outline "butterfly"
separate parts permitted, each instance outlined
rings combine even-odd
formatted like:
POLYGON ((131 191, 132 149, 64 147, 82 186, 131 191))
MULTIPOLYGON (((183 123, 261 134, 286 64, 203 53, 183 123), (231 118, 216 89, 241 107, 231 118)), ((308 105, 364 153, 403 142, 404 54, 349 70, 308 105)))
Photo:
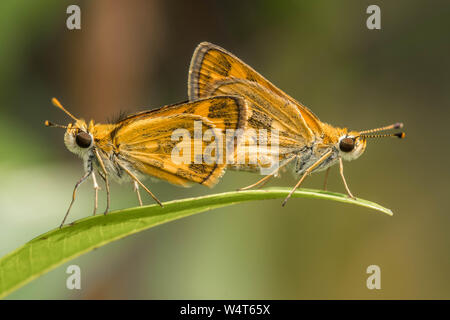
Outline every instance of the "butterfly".
MULTIPOLYGON (((261 152, 278 164, 275 169, 257 182, 239 190, 245 190, 257 186, 261 186, 288 164, 294 163, 294 171, 300 178, 295 186, 281 204, 284 206, 295 191, 309 174, 326 170, 324 189, 325 189, 329 170, 332 165, 339 163, 341 177, 349 197, 354 198, 345 179, 343 168, 343 160, 354 160, 360 157, 366 149, 367 139, 378 137, 392 137, 405 138, 405 132, 386 134, 373 134, 382 131, 402 128, 404 124, 398 123, 370 130, 356 131, 333 126, 323 122, 308 108, 282 91, 244 62, 231 53, 216 45, 204 41, 196 47, 189 69, 188 88, 189 99, 192 100, 220 95, 235 95, 243 97, 247 101, 249 110, 247 131, 256 132, 260 129, 270 133, 277 132, 278 138, 277 152, 273 153, 261 152)), ((250 163, 249 158, 258 148, 250 148, 250 152, 243 151, 246 161, 239 164, 230 164, 231 168, 239 170, 258 171, 261 163, 250 163)), ((244 136, 245 141, 241 144, 242 148, 256 145, 254 139, 244 136)))
POLYGON ((95 192, 94 215, 98 206, 98 185, 97 174, 104 180, 107 194, 106 215, 110 205, 109 176, 118 182, 128 182, 132 183, 140 205, 142 204, 139 188, 143 188, 159 205, 163 206, 156 196, 140 181, 147 177, 157 178, 179 186, 189 186, 192 182, 211 187, 215 185, 226 169, 226 161, 206 161, 201 157, 209 147, 212 157, 237 149, 238 139, 225 142, 222 136, 227 130, 236 130, 245 128, 247 121, 247 104, 243 98, 227 95, 200 99, 196 101, 170 105, 157 109, 133 114, 115 123, 103 124, 77 118, 67 111, 55 97, 51 102, 75 121, 65 126, 46 121, 45 126, 65 128, 64 141, 67 149, 80 157, 83 161, 85 173, 75 186, 69 207, 60 226, 63 226, 75 200, 76 191, 81 184, 91 176, 95 192), (204 139, 208 131, 210 139, 204 139))

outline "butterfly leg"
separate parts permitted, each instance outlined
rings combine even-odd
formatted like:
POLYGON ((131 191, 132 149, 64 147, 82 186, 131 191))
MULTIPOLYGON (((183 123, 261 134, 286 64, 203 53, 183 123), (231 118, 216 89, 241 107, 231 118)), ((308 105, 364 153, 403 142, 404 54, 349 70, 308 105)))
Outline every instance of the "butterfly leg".
POLYGON ((94 215, 96 215, 96 211, 98 207, 98 191, 100 188, 97 182, 96 175, 95 177, 95 172, 92 172, 93 185, 95 193, 94 206, 93 216, 94 215))
POLYGON ((278 173, 278 168, 276 171, 266 176, 259 180, 255 183, 245 187, 237 189, 237 191, 242 191, 250 189, 259 185, 260 185, 261 188, 266 182, 267 184, 268 180, 274 176, 277 171, 278 173))
POLYGON ((59 228, 61 229, 65 222, 67 218, 75 200, 76 194, 76 192, 79 186, 91 175, 92 171, 92 169, 89 170, 89 171, 85 173, 85 174, 76 184, 74 188, 74 189, 71 202, 67 211, 61 224, 59 228))
POLYGON ((343 182, 349 197, 353 199, 356 199, 351 192, 347 184, 343 171, 343 161, 341 157, 339 157, 340 170, 340 174, 342 178, 343 182))
POLYGON ((318 166, 330 156, 332 152, 332 150, 331 150, 327 152, 321 157, 321 158, 308 168, 307 168, 302 176, 298 182, 285 199, 282 204, 282 206, 285 206, 287 202, 292 195, 295 191, 300 185, 306 177, 308 175, 318 166))
POLYGON ((324 184, 323 189, 324 190, 326 191, 327 189, 327 182, 329 174, 329 172, 331 168, 330 166, 326 171, 325 176, 324 184))
POLYGON ((141 197, 139 190, 139 186, 137 182, 135 180, 133 183, 133 188, 134 190, 137 194, 138 199, 140 206, 144 206, 143 205, 141 197))
POLYGON ((110 191, 108 178, 106 169, 103 161, 99 154, 97 149, 94 149, 95 154, 102 170, 104 175, 104 176, 101 177, 104 179, 106 188, 107 196, 107 201, 106 208, 104 213, 105 215, 108 213, 110 205, 110 191))
POLYGON ((238 191, 242 191, 250 189, 259 185, 259 187, 261 187, 266 183, 267 183, 270 178, 274 177, 277 172, 282 168, 292 161, 295 157, 291 157, 280 166, 271 173, 268 175, 267 175, 255 183, 246 187, 238 189, 238 191))
POLYGON ((120 167, 137 183, 158 203, 161 207, 163 207, 162 203, 160 201, 145 185, 129 170, 124 166, 121 163, 117 162, 120 167))

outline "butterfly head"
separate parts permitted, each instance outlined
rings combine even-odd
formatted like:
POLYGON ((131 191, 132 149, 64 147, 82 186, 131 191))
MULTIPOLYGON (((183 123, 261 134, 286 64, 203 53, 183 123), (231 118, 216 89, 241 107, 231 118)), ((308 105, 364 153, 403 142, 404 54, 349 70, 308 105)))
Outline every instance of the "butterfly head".
POLYGON ((401 139, 405 137, 405 133, 401 132, 389 134, 368 134, 371 133, 394 129, 399 129, 403 127, 403 123, 396 123, 391 125, 379 128, 361 131, 351 131, 342 135, 339 139, 338 143, 338 147, 340 155, 344 160, 350 161, 356 159, 362 155, 366 148, 367 139, 371 138, 388 137, 397 137, 401 139))
POLYGON ((341 157, 345 160, 349 161, 354 160, 360 157, 364 152, 366 148, 366 139, 361 139, 357 132, 350 131, 352 132, 347 133, 339 138, 338 145, 339 153, 341 157))
POLYGON ((66 130, 64 137, 64 141, 66 146, 68 150, 83 157, 93 147, 94 143, 94 138, 91 132, 89 131, 89 127, 83 119, 78 119, 75 117, 64 108, 62 106, 56 98, 52 98, 52 102, 55 106, 59 108, 72 118, 76 122, 70 123, 66 126, 55 124, 49 121, 45 121, 45 125, 49 127, 56 127, 65 128, 66 130))
POLYGON ((93 143, 94 139, 92 134, 89 131, 85 121, 81 119, 72 124, 68 125, 64 136, 64 140, 65 144, 69 151, 79 155, 83 155, 84 154, 93 147, 93 143))

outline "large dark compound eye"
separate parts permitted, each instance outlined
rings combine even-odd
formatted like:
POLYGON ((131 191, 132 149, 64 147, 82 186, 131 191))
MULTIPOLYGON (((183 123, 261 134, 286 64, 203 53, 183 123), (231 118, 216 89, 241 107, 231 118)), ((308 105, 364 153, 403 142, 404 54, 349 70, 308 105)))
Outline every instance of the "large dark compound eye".
POLYGON ((343 138, 340 142, 339 147, 341 151, 346 152, 350 152, 354 149, 355 145, 355 143, 354 139, 350 138, 343 138))
POLYGON ((91 146, 92 140, 91 136, 88 133, 81 131, 76 135, 76 142, 79 147, 83 148, 87 148, 91 146))

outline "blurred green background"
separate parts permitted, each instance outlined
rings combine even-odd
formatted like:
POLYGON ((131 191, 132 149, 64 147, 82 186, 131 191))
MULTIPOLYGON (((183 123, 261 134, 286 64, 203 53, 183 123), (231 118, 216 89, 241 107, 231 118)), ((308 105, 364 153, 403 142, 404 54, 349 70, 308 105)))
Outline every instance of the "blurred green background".
MULTIPOLYGON (((309 199, 294 199, 282 210, 280 200, 255 202, 205 213, 160 226, 97 249, 57 268, 8 296, 17 299, 167 299, 246 299, 335 299, 450 298, 449 168, 448 127, 450 92, 449 51, 450 5, 449 1, 360 1, 167 1, 27 1, 0 1, 0 256, 59 224, 66 210, 74 184, 83 175, 82 162, 64 148, 62 130, 44 128, 44 119, 66 124, 69 119, 49 102, 54 95, 76 116, 103 122, 124 110, 134 112, 186 100, 188 67, 193 50, 200 41, 210 41, 236 54, 279 87, 312 109, 322 121, 355 129, 366 129, 401 121, 405 122, 406 140, 384 139, 370 141, 366 153, 360 159, 345 166, 347 180, 354 194, 393 209, 395 216, 389 217, 361 207, 309 199), (82 274, 82 290, 67 291, 65 270, 70 263, 80 265, 82 274), (66 7, 77 3, 81 9, 81 30, 71 31, 66 28, 66 7), (366 9, 371 3, 381 6, 382 30, 368 30, 366 9), (366 268, 373 263, 381 268, 381 290, 368 290, 366 268)), ((186 190, 163 182, 147 182, 153 192, 163 201, 231 190, 255 182, 260 176, 247 173, 229 172, 212 191, 199 185, 186 190)), ((94 196, 89 182, 81 188, 69 220, 74 220, 91 214, 94 196)), ((137 205, 131 186, 112 184, 112 208, 118 209, 137 205)), ((345 192, 336 166, 330 173, 329 190, 345 192)), ((323 172, 307 178, 304 187, 322 188, 323 172)), ((297 180, 291 175, 285 174, 270 185, 293 186, 297 180)))

